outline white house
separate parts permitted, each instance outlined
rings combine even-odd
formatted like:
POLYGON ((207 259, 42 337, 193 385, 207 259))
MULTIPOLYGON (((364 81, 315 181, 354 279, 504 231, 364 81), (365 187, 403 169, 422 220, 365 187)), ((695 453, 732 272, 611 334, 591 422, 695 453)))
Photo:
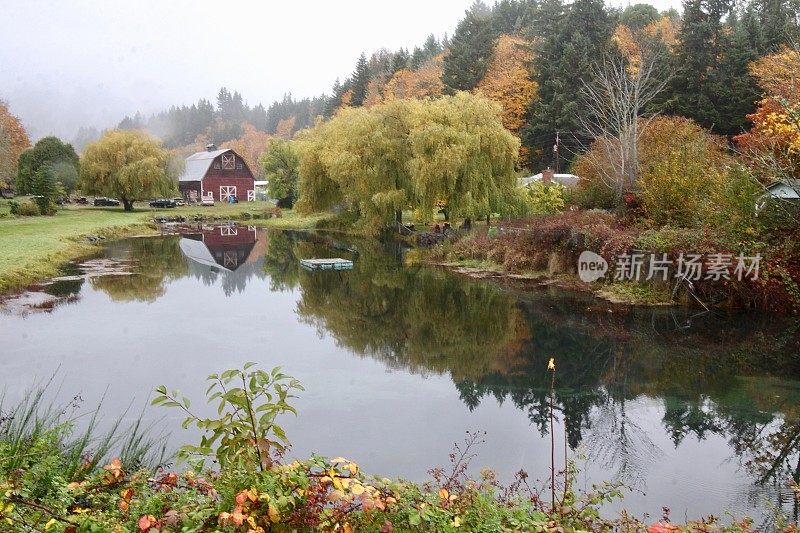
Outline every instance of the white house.
POLYGON ((526 187, 535 182, 543 181, 545 183, 557 183, 566 187, 572 187, 577 185, 582 178, 573 174, 557 173, 550 169, 547 169, 539 173, 528 177, 518 178, 517 183, 518 187, 526 187))
POLYGON ((788 178, 775 181, 766 187, 766 192, 760 197, 756 206, 757 211, 763 209, 767 204, 767 200, 771 198, 795 202, 800 200, 800 179, 796 178, 788 178))
POLYGON ((767 193, 770 197, 789 200, 795 200, 800 199, 800 179, 793 178, 776 181, 766 187, 767 193))

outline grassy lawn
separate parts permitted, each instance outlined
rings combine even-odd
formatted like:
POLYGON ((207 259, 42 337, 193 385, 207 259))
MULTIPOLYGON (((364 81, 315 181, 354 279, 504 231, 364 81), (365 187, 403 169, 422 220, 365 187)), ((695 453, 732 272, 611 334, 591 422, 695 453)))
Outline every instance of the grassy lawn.
MULTIPOLYGON (((54 275, 62 263, 83 254, 89 253, 95 248, 83 239, 88 235, 99 235, 111 237, 154 232, 151 222, 154 216, 184 216, 188 218, 199 215, 245 221, 250 224, 268 227, 290 229, 311 229, 328 214, 301 216, 289 210, 283 210, 281 218, 255 219, 250 218, 272 208, 272 204, 261 203, 218 204, 207 207, 181 207, 170 209, 139 208, 127 213, 120 207, 98 207, 70 206, 60 209, 54 217, 9 217, 9 201, 0 199, 0 292, 25 285, 54 275)), ((138 205, 147 206, 146 201, 138 205)))

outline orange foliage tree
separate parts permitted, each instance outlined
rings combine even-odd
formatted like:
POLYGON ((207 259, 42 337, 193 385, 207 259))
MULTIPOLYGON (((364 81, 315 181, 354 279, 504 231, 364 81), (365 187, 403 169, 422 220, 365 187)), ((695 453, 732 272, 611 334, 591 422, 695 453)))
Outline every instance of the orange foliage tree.
POLYGON ((526 113, 531 101, 536 97, 537 85, 531 78, 529 69, 533 56, 530 43, 521 38, 502 34, 498 39, 494 49, 492 59, 483 78, 476 88, 476 92, 499 103, 503 110, 502 118, 504 126, 517 135, 525 122, 526 113))
POLYGON ((261 167, 258 162, 260 156, 266 149, 271 136, 264 132, 257 130, 252 124, 245 124, 242 136, 236 139, 224 143, 222 147, 232 149, 238 153, 244 160, 258 180, 261 176, 261 167))
POLYGON ((442 81, 443 63, 443 55, 439 54, 427 62, 416 71, 405 69, 400 70, 393 75, 384 88, 384 100, 388 102, 395 99, 437 97, 443 95, 444 85, 442 81))
POLYGON ((784 47, 779 51, 751 63, 750 72, 757 80, 765 95, 755 113, 747 116, 753 125, 750 131, 735 138, 737 145, 754 169, 765 179, 772 179, 783 176, 797 176, 800 171, 800 50, 784 47))
POLYGON ((296 120, 296 116, 294 115, 290 117, 279 121, 276 127, 276 136, 287 139, 291 138, 294 132, 294 128, 296 120))
POLYGON ((19 119, 10 112, 6 103, 0 100, 0 189, 9 188, 15 179, 17 170, 17 162, 20 154, 31 145, 29 138, 19 119))

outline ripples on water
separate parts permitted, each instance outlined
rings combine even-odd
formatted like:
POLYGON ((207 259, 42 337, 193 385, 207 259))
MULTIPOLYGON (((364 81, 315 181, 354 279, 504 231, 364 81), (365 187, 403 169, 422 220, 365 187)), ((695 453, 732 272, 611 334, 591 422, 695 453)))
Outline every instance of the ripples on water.
MULTIPOLYGON (((521 468, 544 480, 549 468, 548 357, 557 358, 557 443, 566 439, 582 470, 579 485, 619 478, 634 488, 623 505, 637 514, 660 516, 662 506, 671 507, 675 520, 731 511, 767 519, 778 505, 797 518, 787 481, 800 477, 800 340, 798 321, 768 315, 703 313, 680 309, 630 309, 552 288, 511 289, 426 268, 404 267, 402 246, 295 232, 268 232, 248 226, 182 227, 177 235, 109 243, 99 258, 70 267, 53 283, 5 300, 0 320, 3 383, 11 396, 60 369, 58 397, 71 398, 79 391, 89 405, 105 394, 104 410, 114 412, 145 404, 152 387, 162 383, 182 389, 198 403, 207 374, 253 360, 265 367, 279 365, 302 381, 307 390, 297 403, 301 416, 285 424, 297 456, 314 452, 351 457, 371 472, 423 480, 429 467, 445 464, 450 446, 469 429, 489 432, 473 466, 494 468, 505 480, 521 468), (355 261, 352 272, 309 272, 299 268, 300 257, 344 257, 355 261)), ((174 413, 148 408, 146 416, 172 431, 175 444, 187 440, 174 413)))

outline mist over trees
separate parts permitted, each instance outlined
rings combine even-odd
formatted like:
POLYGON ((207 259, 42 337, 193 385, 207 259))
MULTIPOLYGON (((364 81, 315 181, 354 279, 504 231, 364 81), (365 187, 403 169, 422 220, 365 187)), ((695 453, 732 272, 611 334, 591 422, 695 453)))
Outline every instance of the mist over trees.
MULTIPOLYGON (((626 68, 637 69, 644 55, 658 60, 651 66, 658 85, 666 85, 641 111, 644 116, 659 113, 688 117, 712 133, 730 138, 748 131, 762 91, 748 66, 755 61, 800 38, 800 0, 684 0, 682 14, 674 10, 661 12, 645 2, 621 8, 607 7, 602 0, 500 0, 492 4, 478 0, 467 10, 451 36, 429 35, 424 42, 412 48, 366 52, 354 59, 353 71, 334 82, 327 94, 296 99, 289 91, 279 101, 251 104, 237 91, 222 87, 214 98, 203 98, 190 105, 177 105, 148 117, 138 113, 122 118, 119 129, 146 130, 161 139, 164 147, 183 153, 202 148, 206 143, 231 144, 256 131, 271 137, 292 138, 299 131, 313 126, 318 119, 328 120, 344 108, 373 106, 404 98, 436 98, 459 91, 479 93, 501 105, 505 126, 521 140, 520 165, 534 171, 550 166, 564 170, 595 140, 579 118, 586 112, 581 89, 595 81, 598 61, 611 57, 626 68), (558 136, 560 146, 557 154, 552 150, 558 136)), ((101 132, 83 127, 72 143, 79 152, 101 132)), ((264 141, 252 151, 267 149, 264 141)))

